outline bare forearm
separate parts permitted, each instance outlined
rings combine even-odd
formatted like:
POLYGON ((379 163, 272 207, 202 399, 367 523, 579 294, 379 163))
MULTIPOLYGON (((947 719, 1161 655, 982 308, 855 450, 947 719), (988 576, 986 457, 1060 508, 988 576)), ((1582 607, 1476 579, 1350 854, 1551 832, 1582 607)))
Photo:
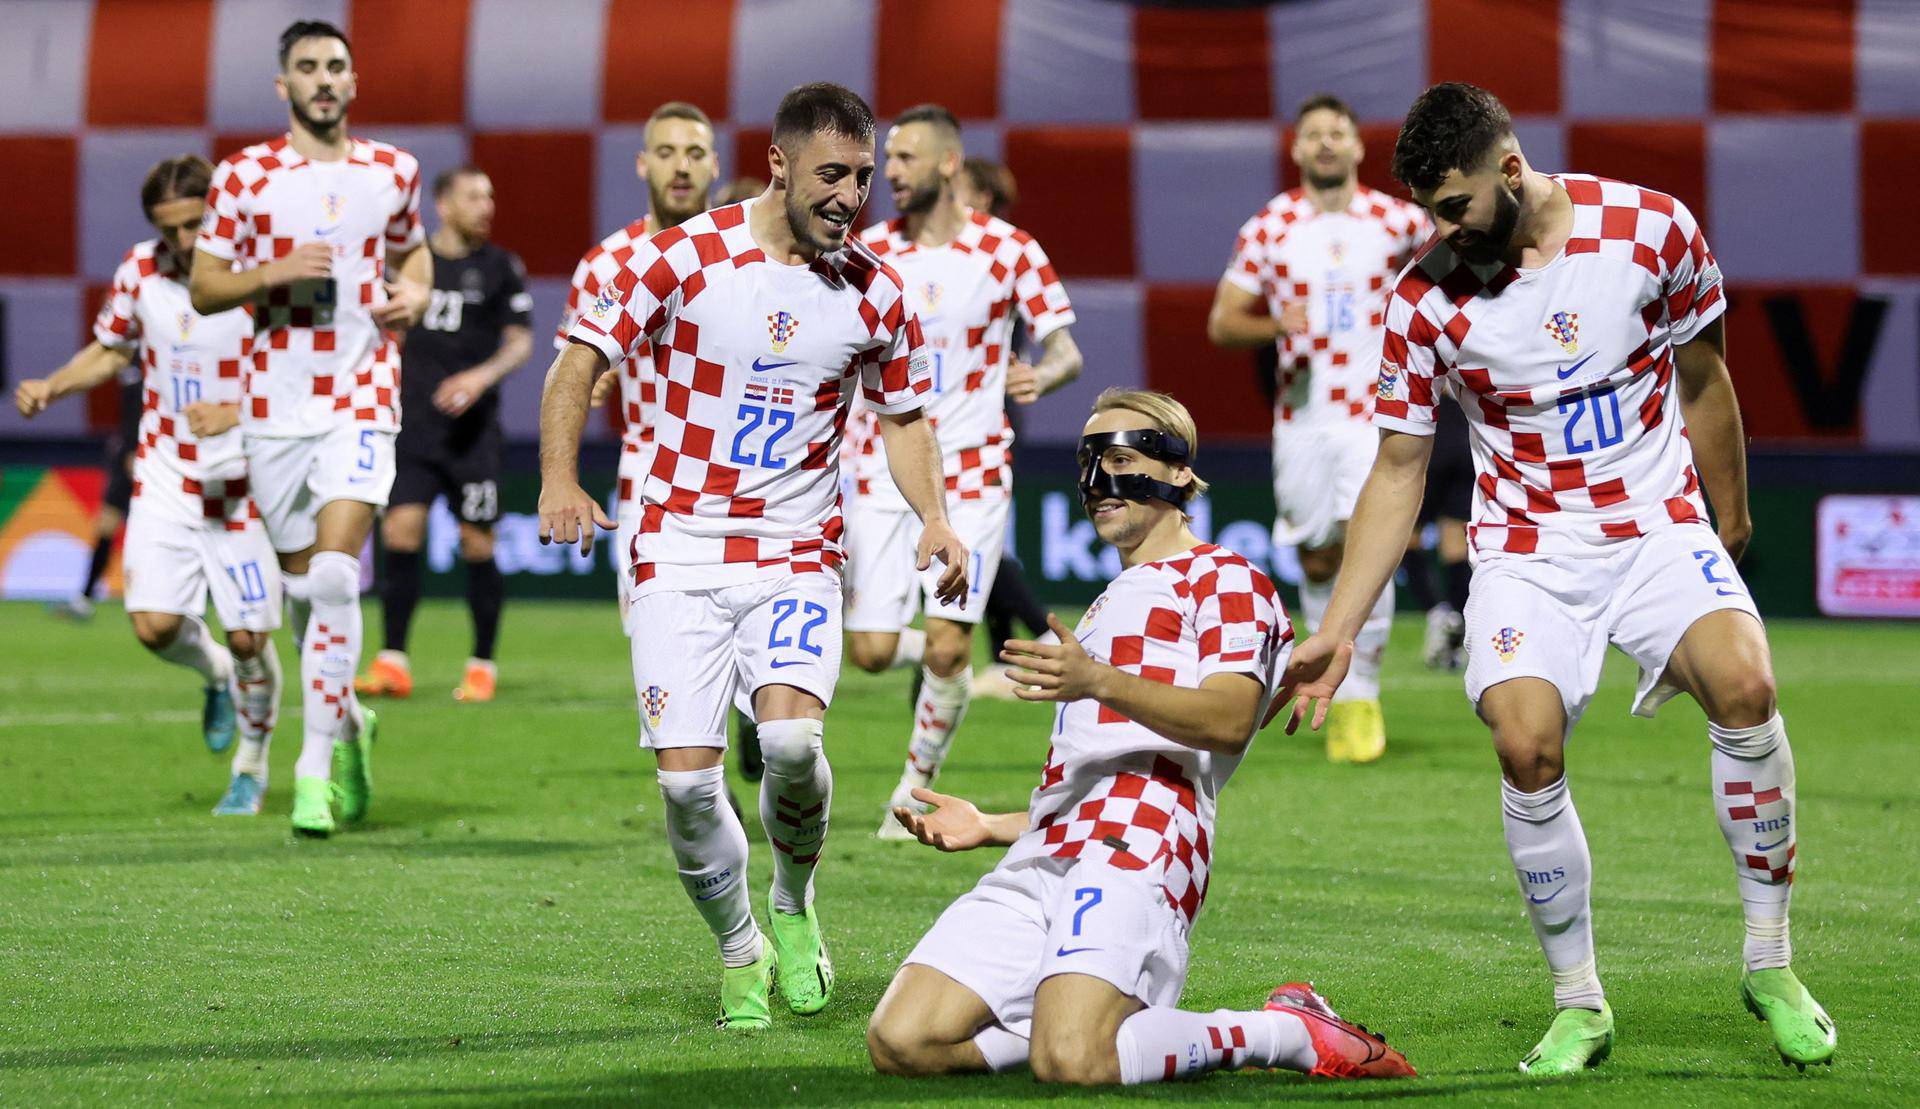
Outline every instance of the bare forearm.
POLYGON ((1043 357, 1034 367, 1039 393, 1044 396, 1071 382, 1079 376, 1085 360, 1067 328, 1063 327, 1051 333, 1042 341, 1043 357))
POLYGON ((1093 698, 1101 704, 1168 740, 1204 752, 1232 754, 1242 750, 1251 735, 1258 706, 1258 687, 1250 676, 1240 678, 1245 688, 1181 687, 1143 678, 1106 665, 1093 698))
POLYGON ((403 253, 389 252, 387 256, 388 269, 402 279, 431 289, 433 279, 432 254, 424 242, 403 253))
POLYGON ((1010 846, 1029 829, 1030 823, 1029 814, 1025 811, 1004 813, 983 813, 982 818, 987 827, 989 835, 989 844, 995 846, 1010 846))
POLYGON ((577 483, 579 447, 588 409, 588 399, 597 366, 605 360, 597 351, 575 341, 557 356, 546 376, 541 404, 540 460, 543 484, 577 483))
POLYGON ((508 327, 503 333, 501 346, 493 355, 472 369, 484 375, 486 387, 492 388, 523 365, 532 352, 532 339, 530 330, 522 327, 508 327))
POLYGON ((1209 317, 1207 328, 1208 339, 1216 346, 1227 349, 1256 349, 1274 344, 1280 334, 1277 321, 1270 316, 1238 311, 1216 309, 1209 317))
POLYGON ((259 267, 237 271, 225 260, 200 250, 197 254, 189 285, 191 303, 195 312, 204 315, 216 314, 258 301, 269 286, 267 268, 259 267))
POLYGON ((1733 387, 1729 378, 1722 374, 1710 380, 1693 397, 1682 389, 1681 406, 1700 479, 1716 517, 1723 523, 1745 521, 1749 516, 1744 430, 1733 387))
POLYGON ((1430 438, 1399 436, 1420 441, 1404 448, 1418 453, 1417 462, 1389 457, 1386 441, 1369 475, 1347 527, 1335 591, 1319 631, 1343 642, 1354 638, 1401 561, 1422 501, 1426 461, 1431 450, 1430 438))
POLYGON ((96 341, 84 348, 47 379, 52 399, 87 392, 108 381, 130 361, 127 357, 96 341))
POLYGON ((890 474, 905 499, 924 524, 946 520, 945 481, 940 449, 932 428, 921 410, 899 415, 880 415, 880 423, 890 474))

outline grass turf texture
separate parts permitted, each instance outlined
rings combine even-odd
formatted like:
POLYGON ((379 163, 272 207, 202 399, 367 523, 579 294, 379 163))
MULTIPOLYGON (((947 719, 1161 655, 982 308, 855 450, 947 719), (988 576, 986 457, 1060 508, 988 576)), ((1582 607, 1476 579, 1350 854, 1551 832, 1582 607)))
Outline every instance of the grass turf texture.
MULTIPOLYGON (((1223 799, 1211 899, 1195 935, 1187 1008, 1256 1007, 1276 982, 1310 977, 1344 1013, 1387 1031, 1425 1076, 1404 1084, 1341 1084, 1254 1073, 1127 1091, 1041 1090, 1023 1075, 928 1081, 881 1079, 868 1070, 861 1029, 895 967, 937 913, 995 861, 995 851, 951 856, 870 836, 905 749, 907 676, 846 673, 828 723, 837 805, 818 900, 841 979, 834 1007, 810 1020, 777 1013, 772 1031, 736 1039, 712 1031, 719 969, 712 942, 674 877, 650 760, 634 749, 635 715, 625 648, 609 605, 510 605, 497 703, 464 707, 449 699, 468 645, 459 605, 429 602, 417 621, 414 699, 385 705, 371 822, 321 843, 297 841, 287 831, 299 700, 290 680, 265 816, 210 818, 227 773, 197 736, 199 693, 189 674, 145 658, 112 607, 84 627, 52 622, 30 606, 0 606, 9 644, 0 700, 0 1104, 277 1100, 385 1103, 887 1104, 1151 1098, 1187 1102, 1417 1098, 1478 1104, 1561 1101, 1647 1105, 1908 1103, 1920 1097, 1914 978, 1917 838, 1913 740, 1920 627, 1781 622, 1772 639, 1800 774, 1800 880, 1794 903, 1796 966, 1841 1027, 1836 1066, 1787 1072, 1737 997, 1741 930, 1730 861, 1707 804, 1707 743, 1698 709, 1676 700, 1651 724, 1628 719, 1629 667, 1617 656, 1570 753, 1571 779, 1594 851, 1599 960, 1620 1023, 1613 1060, 1584 1078, 1543 1083, 1513 1070, 1551 1017, 1546 970, 1520 906, 1501 840, 1493 757, 1452 676, 1420 669, 1415 622, 1398 625, 1387 672, 1388 759, 1367 769, 1327 765, 1315 739, 1264 734, 1223 799)), ((988 806, 1023 806, 1046 749, 1046 707, 976 702, 941 785, 988 806)), ((770 852, 745 789, 756 903, 763 907, 770 852)))

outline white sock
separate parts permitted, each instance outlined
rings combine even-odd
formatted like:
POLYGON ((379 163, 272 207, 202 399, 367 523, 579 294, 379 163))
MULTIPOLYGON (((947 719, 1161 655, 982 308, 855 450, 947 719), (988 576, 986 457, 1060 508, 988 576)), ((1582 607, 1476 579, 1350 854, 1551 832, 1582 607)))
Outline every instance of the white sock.
POLYGON ((264 785, 267 779, 267 751, 277 719, 282 683, 282 670, 271 636, 263 636, 260 652, 250 659, 235 658, 235 681, 237 692, 238 745, 232 763, 232 774, 251 774, 264 785))
POLYGON ((287 618, 286 626, 296 643, 303 643, 309 623, 311 607, 309 589, 309 579, 307 574, 294 574, 283 570, 281 574, 287 618))
POLYGON ((1378 700, 1380 693, 1380 671, 1391 630, 1394 611, 1395 588, 1389 580, 1355 638, 1353 657, 1347 677, 1334 698, 1339 701, 1360 700, 1378 700))
POLYGON ((1158 1006, 1141 1009, 1123 1022, 1115 1039, 1122 1084, 1131 1085, 1190 1077, 1210 1070, 1246 1067, 1278 1067, 1303 1072, 1312 1070, 1316 1060, 1310 1034, 1300 1018, 1283 1012, 1218 1010, 1205 1014, 1158 1006))
POLYGON ((760 816, 774 850, 773 904, 779 912, 802 913, 813 899, 812 880, 828 829, 832 791, 832 775, 822 747, 823 723, 818 720, 802 718, 760 722, 758 732, 765 768, 760 799, 760 816))
MULTIPOLYGON (((921 691, 915 708, 914 719, 901 786, 926 786, 936 778, 950 751, 954 736, 971 699, 973 676, 970 666, 949 677, 943 677, 923 668, 921 691)), ((907 804, 903 798, 896 798, 896 803, 907 804)))
POLYGON ((718 941, 725 966, 746 966, 760 956, 761 935, 751 911, 747 880, 748 842, 742 825, 728 800, 723 765, 694 771, 657 771, 657 779, 665 805, 667 833, 683 886, 718 941))
POLYGON ((1309 633, 1318 629, 1323 621, 1334 591, 1334 584, 1331 579, 1325 582, 1314 582, 1303 577, 1299 585, 1302 613, 1309 633))
POLYGON ((1564 776, 1539 792, 1525 793, 1503 780, 1501 786, 1503 824, 1508 848, 1531 923, 1553 973, 1555 1008, 1600 1009, 1604 996, 1596 973, 1590 904, 1591 864, 1587 843, 1564 776))
POLYGON ((923 629, 904 628, 898 634, 895 652, 888 666, 888 670, 908 669, 920 666, 923 660, 926 640, 926 635, 923 629))
POLYGON ((296 777, 329 777, 334 743, 349 735, 357 714, 352 687, 359 660, 362 635, 362 618, 358 598, 360 571, 358 559, 339 551, 321 551, 312 557, 307 579, 312 604, 300 664, 304 710, 302 750, 296 764, 296 777))
POLYGON ((191 669, 198 673, 206 687, 225 687, 232 679, 234 660, 228 649, 215 638, 199 616, 189 615, 183 617, 177 634, 170 643, 154 652, 162 660, 191 669))
POLYGON ((1028 1064, 1030 1047, 1028 1038, 1010 1031, 998 1024, 988 1024, 977 1032, 971 1040, 981 1053, 989 1070, 994 1073, 1003 1073, 1028 1064))
POLYGON ((1795 773, 1783 720, 1777 713, 1768 722, 1751 728, 1728 728, 1709 723, 1715 813, 1735 863, 1746 928, 1744 956, 1748 970, 1787 967, 1791 959, 1788 913, 1796 851, 1795 773))

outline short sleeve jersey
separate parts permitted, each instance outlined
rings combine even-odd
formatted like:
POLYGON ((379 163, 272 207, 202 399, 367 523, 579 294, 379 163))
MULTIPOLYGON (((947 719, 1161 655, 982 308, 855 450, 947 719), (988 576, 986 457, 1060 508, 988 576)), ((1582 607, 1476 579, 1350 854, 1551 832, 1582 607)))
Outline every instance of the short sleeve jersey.
POLYGON ((1476 555, 1594 554, 1673 522, 1705 521, 1706 512, 1674 387, 1674 351, 1726 310, 1720 269, 1690 211, 1669 194, 1580 174, 1554 177, 1573 203, 1573 230, 1560 255, 1536 270, 1466 263, 1437 240, 1400 277, 1394 290, 1377 386, 1376 425, 1393 430, 1432 435, 1437 383, 1451 381, 1470 427, 1477 478, 1469 537, 1476 555))
POLYGON ((532 296, 526 291, 524 266, 515 254, 489 242, 456 259, 434 255, 434 285, 429 306, 420 323, 409 331, 403 351, 402 399, 407 418, 400 435, 401 446, 431 451, 444 445, 459 450, 498 428, 499 390, 487 390, 458 418, 447 418, 433 403, 434 392, 447 377, 479 365, 499 351, 506 326, 531 327, 532 296))
MULTIPOLYGON (((1207 892, 1218 795, 1244 756, 1208 753, 1175 743, 1097 702, 1084 699, 1059 706, 1040 785, 1031 795, 1029 828, 1008 851, 1009 864, 1044 858, 1095 858, 1122 869, 1143 872, 1163 886, 1169 903, 1191 925, 1207 892)), ((1204 543, 1176 557, 1129 567, 1113 580, 1085 614, 1075 634, 1092 658, 1146 679, 1191 688, 1220 673, 1242 673, 1259 682, 1264 691, 1256 720, 1265 720, 1293 640, 1290 625, 1273 583, 1240 555, 1204 543)))
POLYGON ((255 315, 257 338, 244 379, 247 398, 241 414, 248 435, 300 438, 319 434, 346 420, 395 431, 400 423, 399 352, 393 337, 376 324, 370 311, 385 301, 385 252, 408 250, 421 244, 419 165, 413 155, 384 143, 353 138, 344 160, 309 162, 284 137, 228 155, 215 170, 197 248, 244 270, 266 265, 306 243, 322 241, 333 249, 332 277, 270 288, 255 315))
POLYGON ((838 572, 843 560, 839 469, 848 408, 857 388, 865 404, 885 413, 922 408, 933 384, 923 339, 898 275, 857 242, 802 266, 771 261, 753 239, 748 218, 757 199, 709 211, 643 241, 568 333, 617 363, 650 343, 660 397, 649 465, 641 485, 641 517, 629 553, 636 592, 714 588, 803 572, 838 572))
POLYGON ((97 342, 132 358, 142 374, 140 417, 135 440, 134 495, 144 507, 183 523, 240 529, 253 511, 239 428, 203 439, 192 434, 184 412, 195 402, 238 405, 242 400, 242 367, 254 334, 251 311, 244 307, 208 316, 192 310, 185 274, 163 240, 136 243, 116 269, 109 294, 92 327, 97 342))
MULTIPOLYGON (((611 371, 618 374, 622 439, 618 496, 621 506, 632 504, 652 441, 657 383, 650 346, 645 340, 636 349, 634 356, 615 359, 611 371)), ((565 349, 569 333, 583 311, 594 303, 650 232, 651 222, 645 216, 608 235, 581 258, 573 271, 566 306, 554 340, 556 351, 565 349)))
MULTIPOLYGON (((1005 412, 1006 377, 1016 320, 1023 321, 1038 341, 1076 320, 1065 291, 1044 250, 1030 234, 986 213, 971 211, 958 236, 943 246, 929 247, 907 239, 903 219, 868 227, 860 240, 899 272, 922 324, 933 369, 933 394, 926 408, 942 448, 945 485, 950 500, 1005 499, 1010 491, 1009 449, 1014 437, 1005 412)), ((905 511, 908 506, 892 480, 875 416, 858 407, 849 433, 856 494, 880 506, 905 511)))
POLYGON ((1287 302, 1305 302, 1310 326, 1306 334, 1284 334, 1276 341, 1279 359, 1274 432, 1282 435, 1286 427, 1368 420, 1388 292, 1395 276, 1431 232, 1431 223, 1419 206, 1359 185, 1345 211, 1321 212, 1302 188, 1282 193, 1242 226, 1225 279, 1242 290, 1262 297, 1276 319, 1287 302))

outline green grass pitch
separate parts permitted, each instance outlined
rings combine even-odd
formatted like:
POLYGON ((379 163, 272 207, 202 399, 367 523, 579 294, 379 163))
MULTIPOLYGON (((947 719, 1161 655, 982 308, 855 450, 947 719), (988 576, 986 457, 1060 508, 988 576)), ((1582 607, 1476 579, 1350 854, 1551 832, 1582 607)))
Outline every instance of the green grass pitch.
MULTIPOLYGON (((1628 718, 1629 666, 1617 656, 1570 752, 1570 780, 1594 849, 1599 960, 1619 1024, 1613 1060, 1583 1079, 1541 1084, 1513 1069, 1550 1018, 1546 971, 1518 901, 1500 835, 1494 759, 1454 677, 1419 668, 1415 623, 1399 626, 1385 679, 1391 750, 1374 768, 1329 766, 1313 739, 1264 734, 1222 800, 1211 899, 1195 933, 1188 1008, 1257 1007, 1277 981, 1310 977, 1343 1012, 1387 1032, 1424 1073, 1407 1084, 1339 1084, 1264 1074, 1217 1075, 1192 1084, 1097 1093, 1037 1089, 1025 1075, 918 1082, 871 1075, 861 1029, 897 963, 944 905, 994 863, 993 852, 947 856, 870 836, 900 762, 908 720, 904 676, 845 675, 826 732, 836 776, 835 824, 819 879, 821 912, 841 976, 835 1006, 812 1020, 777 1014, 773 1031, 735 1039, 712 1031, 718 973, 714 945, 673 877, 650 760, 637 752, 627 653, 609 604, 508 606, 498 702, 464 707, 449 699, 467 643, 459 605, 427 603, 417 624, 415 698, 385 705, 371 823, 325 842, 295 841, 286 824, 300 721, 290 687, 264 817, 211 819, 227 770, 200 745, 194 680, 143 655, 113 608, 85 627, 56 623, 24 604, 0 607, 6 645, 0 692, 0 1105, 241 1102, 426 1104, 877 1105, 1157 1099, 1209 1103, 1409 1098, 1476 1104, 1914 1104, 1919 1098, 1920 821, 1916 817, 1919 627, 1781 622, 1771 634, 1800 776, 1800 871, 1794 906, 1796 967, 1840 1024, 1837 1064, 1801 1075, 1785 1069, 1737 998, 1740 923, 1730 862, 1708 807, 1705 725, 1691 702, 1674 701, 1653 724, 1628 718)), ((980 702, 970 712, 941 785, 990 806, 1022 807, 1046 749, 1047 708, 980 702)), ((755 887, 764 890, 770 852, 750 814, 755 887)))

